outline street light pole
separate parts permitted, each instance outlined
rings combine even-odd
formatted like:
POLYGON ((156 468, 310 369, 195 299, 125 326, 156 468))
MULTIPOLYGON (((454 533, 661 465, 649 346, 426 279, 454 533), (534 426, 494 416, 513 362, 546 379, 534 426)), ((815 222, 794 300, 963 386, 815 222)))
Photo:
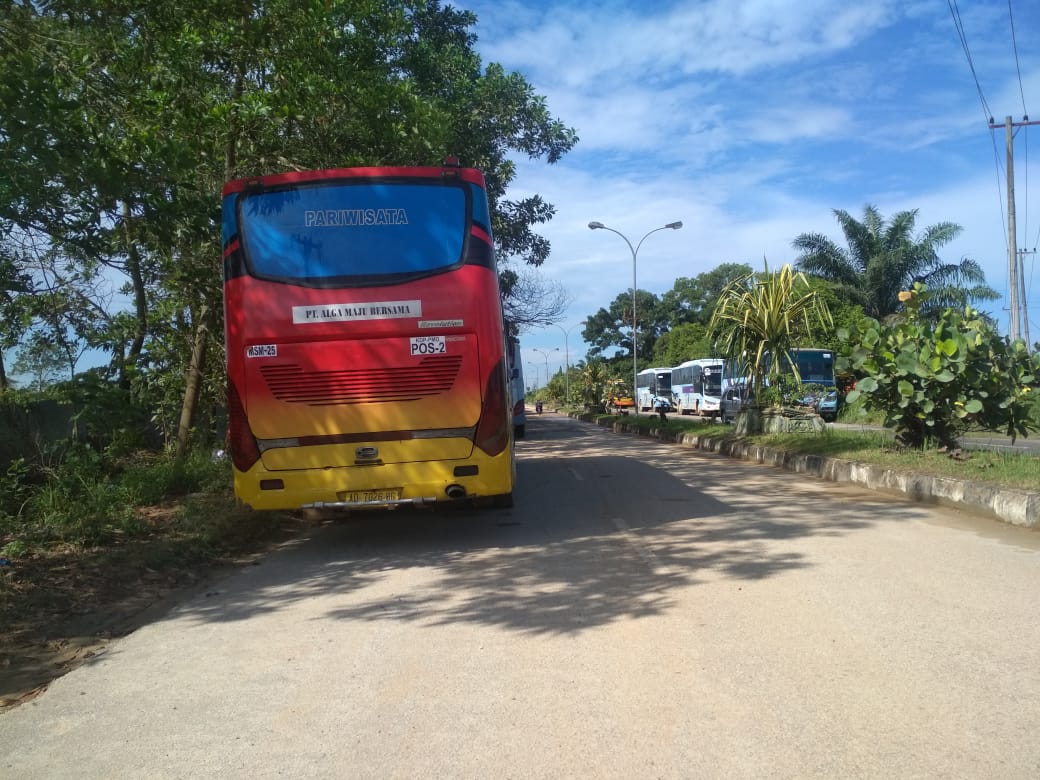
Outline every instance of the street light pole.
MULTIPOLYGON (((542 324, 554 326, 558 328, 563 332, 565 339, 565 400, 566 404, 570 405, 569 382, 569 328, 565 328, 557 323, 547 321, 542 324)), ((578 323, 579 325, 584 323, 578 323)))
POLYGON ((597 221, 593 221, 588 224, 589 230, 604 229, 619 235, 628 246, 632 255, 633 273, 632 300, 632 326, 633 377, 632 394, 634 406, 633 413, 638 416, 639 410, 636 385, 638 375, 637 350, 637 334, 636 301, 637 283, 636 279, 637 255, 642 244, 648 236, 656 232, 667 229, 679 230, 684 224, 679 220, 651 230, 642 237, 634 248, 631 242, 624 234, 597 221))
MULTIPOLYGON (((548 388, 549 380, 548 353, 548 352, 542 350, 537 348, 530 348, 534 351, 542 354, 545 361, 546 375, 546 380, 545 387, 548 388)), ((558 351, 558 348, 555 350, 558 351)))

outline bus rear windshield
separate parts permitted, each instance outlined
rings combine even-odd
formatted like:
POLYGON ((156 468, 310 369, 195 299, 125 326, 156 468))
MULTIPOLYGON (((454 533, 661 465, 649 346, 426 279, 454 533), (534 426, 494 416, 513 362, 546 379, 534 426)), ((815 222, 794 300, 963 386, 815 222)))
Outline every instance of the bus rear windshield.
POLYGON ((401 182, 327 183, 243 194, 238 204, 239 233, 250 272, 257 276, 290 281, 397 275, 420 276, 452 267, 462 260, 469 220, 469 206, 465 188, 452 183, 401 182))

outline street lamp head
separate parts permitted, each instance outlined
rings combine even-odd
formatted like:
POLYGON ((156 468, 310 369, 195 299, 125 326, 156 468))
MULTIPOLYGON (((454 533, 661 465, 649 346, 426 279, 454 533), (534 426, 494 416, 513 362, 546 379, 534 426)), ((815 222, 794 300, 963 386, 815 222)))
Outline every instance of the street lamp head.
POLYGON ((593 221, 588 223, 588 227, 593 230, 598 229, 604 229, 605 225, 598 221, 593 221))
POLYGON ((683 227, 682 221, 677 221, 675 222, 669 223, 664 227, 676 230, 683 227))

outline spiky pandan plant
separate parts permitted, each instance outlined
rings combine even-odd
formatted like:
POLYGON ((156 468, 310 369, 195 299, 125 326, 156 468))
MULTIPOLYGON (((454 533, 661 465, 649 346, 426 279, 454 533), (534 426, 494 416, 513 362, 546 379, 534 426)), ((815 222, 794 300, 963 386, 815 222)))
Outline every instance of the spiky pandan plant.
POLYGON ((606 385, 610 378, 610 373, 605 361, 598 359, 591 359, 581 371, 582 394, 583 402, 587 405, 598 405, 602 403, 606 385))
POLYGON ((761 391, 768 373, 769 385, 778 386, 781 375, 790 372, 800 381, 798 369, 790 355, 790 350, 801 345, 815 325, 828 328, 832 322, 830 312, 802 273, 794 271, 789 263, 771 272, 766 262, 764 272, 746 274, 734 280, 721 292, 708 328, 724 356, 746 363, 749 374, 749 392, 761 391), (776 360, 768 356, 779 356, 776 360))
POLYGON ((1013 438, 1036 429, 1040 421, 1030 417, 1035 404, 1032 387, 1040 377, 1040 355, 1030 355, 1023 341, 1007 342, 988 321, 971 307, 947 308, 931 319, 921 316, 929 301, 929 289, 923 284, 897 294, 904 307, 903 315, 891 324, 882 324, 872 318, 863 318, 851 333, 841 333, 848 346, 838 360, 838 368, 848 367, 863 376, 846 398, 850 402, 862 397, 866 408, 885 412, 885 425, 894 429, 898 441, 908 447, 921 448, 930 443, 956 448, 959 437, 972 428, 1004 432, 1013 438))

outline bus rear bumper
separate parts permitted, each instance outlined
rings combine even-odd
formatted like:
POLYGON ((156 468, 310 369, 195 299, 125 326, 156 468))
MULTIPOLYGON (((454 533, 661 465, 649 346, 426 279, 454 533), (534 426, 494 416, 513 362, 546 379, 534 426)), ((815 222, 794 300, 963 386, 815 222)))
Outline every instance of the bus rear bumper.
POLYGON ((238 501, 256 510, 341 509, 393 508, 403 506, 428 506, 512 494, 515 477, 512 447, 497 456, 472 457, 463 461, 444 461, 380 465, 374 466, 270 471, 257 464, 247 472, 234 471, 235 495, 238 501))

